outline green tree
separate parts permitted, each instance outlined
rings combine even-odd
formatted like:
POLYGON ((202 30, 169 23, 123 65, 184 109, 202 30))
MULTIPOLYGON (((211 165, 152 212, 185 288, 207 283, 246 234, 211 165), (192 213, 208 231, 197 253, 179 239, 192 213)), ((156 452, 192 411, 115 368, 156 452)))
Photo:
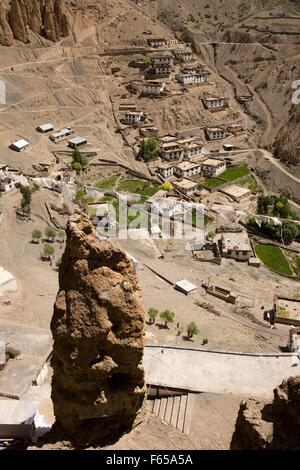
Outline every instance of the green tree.
POLYGON ((43 256, 48 257, 46 258, 50 259, 52 255, 53 255, 55 250, 54 249, 53 247, 48 244, 45 244, 44 247, 43 252, 43 256))
POLYGON ((80 173, 82 170, 82 165, 78 162, 73 162, 72 164, 72 168, 75 172, 76 170, 76 173, 80 173))
POLYGON ((45 234, 48 240, 52 239, 50 240, 53 242, 56 236, 56 232, 53 228, 49 227, 46 227, 45 232, 45 234))
POLYGON ((186 330, 188 335, 188 338, 192 338, 194 335, 198 335, 199 334, 199 330, 197 326, 194 322, 192 322, 187 326, 186 330))
POLYGON ((160 318, 165 322, 165 326, 166 328, 168 323, 173 323, 175 315, 174 313, 168 310, 164 310, 164 311, 160 313, 160 318))
POLYGON ((146 163, 147 162, 155 158, 159 155, 161 150, 155 138, 149 138, 145 140, 144 139, 141 141, 139 154, 143 159, 146 163))
POLYGON ((31 190, 29 187, 21 186, 20 190, 22 195, 21 206, 23 210, 23 212, 27 212, 29 215, 31 211, 31 207, 32 195, 31 190))
POLYGON ((150 318, 151 323, 155 323, 156 318, 158 315, 159 311, 157 309, 151 308, 148 310, 148 314, 150 318))
POLYGON ((39 243, 39 241, 42 237, 42 233, 41 231, 36 229, 32 233, 32 239, 35 243, 39 243))

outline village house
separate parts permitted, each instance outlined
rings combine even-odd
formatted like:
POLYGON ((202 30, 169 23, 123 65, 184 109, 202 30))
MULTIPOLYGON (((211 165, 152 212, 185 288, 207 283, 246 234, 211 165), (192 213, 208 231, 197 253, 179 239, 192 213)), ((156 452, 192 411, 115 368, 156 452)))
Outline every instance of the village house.
POLYGON ((184 154, 184 150, 181 148, 177 142, 168 142, 170 143, 165 143, 161 145, 162 157, 163 158, 170 161, 174 160, 178 160, 182 158, 184 154))
POLYGON ((15 151, 20 152, 24 150, 29 144, 26 140, 22 139, 19 140, 15 142, 10 145, 10 149, 11 149, 15 151))
POLYGON ((74 149, 85 145, 87 144, 87 139, 81 137, 78 137, 68 140, 68 145, 69 147, 74 149))
POLYGON ((193 196, 193 195, 197 189, 198 184, 194 182, 183 178, 183 179, 175 181, 173 184, 175 187, 176 188, 182 191, 185 195, 190 197, 193 196))
POLYGON ((211 111, 215 111, 224 109, 224 108, 228 107, 229 103, 228 104, 228 99, 221 97, 218 98, 212 97, 208 98, 206 98, 202 99, 203 105, 204 103, 205 108, 211 111))
POLYGON ((179 163, 174 166, 174 174, 179 177, 184 177, 182 178, 190 177, 194 175, 202 173, 201 172, 201 164, 193 163, 185 161, 179 163))
POLYGON ((48 123, 38 126, 36 130, 41 133, 47 133, 54 130, 54 126, 50 123, 48 123))
POLYGON ((166 65, 173 65, 174 61, 174 58, 172 54, 170 53, 163 53, 161 54, 157 54, 152 56, 151 59, 152 65, 153 67, 157 66, 166 65))
POLYGON ((148 38, 147 41, 148 45, 151 47, 157 48, 160 47, 164 47, 166 44, 166 39, 164 38, 148 38))
POLYGON ((179 48, 175 50, 173 50, 173 53, 178 61, 182 60, 185 62, 191 61, 193 57, 193 53, 191 49, 187 48, 179 48))
POLYGON ((157 170, 165 179, 168 178, 174 174, 174 168, 172 165, 165 163, 166 164, 162 164, 157 167, 157 170))
POLYGON ((159 137, 158 140, 158 144, 161 146, 167 143, 173 142, 177 140, 177 137, 174 135, 164 135, 166 136, 159 137))
POLYGON ((208 140, 214 140, 223 139, 226 137, 226 133, 223 128, 219 128, 215 127, 217 128, 206 128, 205 130, 208 140))
POLYGON ((143 94, 148 95, 153 95, 158 96, 162 94, 163 93, 167 83, 159 81, 154 81, 148 80, 150 81, 146 81, 143 88, 143 94))
POLYGON ((177 45, 179 42, 177 39, 166 39, 166 45, 169 46, 177 45))
POLYGON ((202 155, 203 153, 203 144, 200 142, 193 142, 189 144, 188 144, 185 150, 185 156, 189 159, 187 160, 192 160, 202 155))
POLYGON ((199 73, 179 74, 176 77, 177 81, 183 85, 194 84, 200 84, 207 83, 208 79, 208 74, 206 73, 201 73, 203 72, 199 73))
POLYGON ((216 177, 218 176, 226 170, 226 162, 224 161, 209 158, 203 162, 202 165, 202 171, 203 175, 208 176, 216 177))
POLYGON ((248 235, 246 231, 240 232, 232 232, 221 235, 221 239, 219 241, 219 246, 220 252, 222 257, 230 258, 241 261, 248 261, 252 255, 252 251, 248 235))
POLYGON ((144 127, 140 127, 139 130, 141 136, 144 137, 157 137, 159 130, 154 126, 148 126, 144 127))
POLYGON ((252 194, 251 190, 247 188, 237 185, 232 185, 231 186, 224 188, 222 191, 225 195, 230 196, 234 201, 239 202, 251 196, 252 194))
POLYGON ((71 130, 71 127, 67 126, 67 127, 57 132, 50 135, 49 137, 53 142, 59 141, 70 135, 74 133, 75 132, 71 130))
POLYGON ((142 112, 132 111, 128 111, 123 115, 122 122, 126 123, 127 124, 135 124, 139 123, 142 119, 144 115, 144 113, 142 112))

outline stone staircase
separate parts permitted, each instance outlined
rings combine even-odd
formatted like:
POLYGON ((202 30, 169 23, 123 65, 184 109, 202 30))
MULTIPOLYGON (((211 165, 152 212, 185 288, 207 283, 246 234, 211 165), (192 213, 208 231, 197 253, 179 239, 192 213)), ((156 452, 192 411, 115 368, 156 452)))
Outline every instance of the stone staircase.
POLYGON ((194 406, 195 394, 184 394, 180 395, 171 395, 167 397, 153 399, 150 405, 151 413, 160 418, 164 422, 171 425, 178 430, 184 434, 188 434, 189 428, 189 417, 194 406))

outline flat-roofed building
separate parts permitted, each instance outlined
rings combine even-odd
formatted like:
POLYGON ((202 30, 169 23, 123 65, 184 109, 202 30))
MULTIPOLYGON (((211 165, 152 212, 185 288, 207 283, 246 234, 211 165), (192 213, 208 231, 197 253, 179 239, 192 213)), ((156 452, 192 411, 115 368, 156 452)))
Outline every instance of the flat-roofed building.
POLYGON ((233 199, 238 202, 247 198, 251 196, 252 194, 251 190, 242 186, 237 185, 233 185, 228 187, 227 187, 222 190, 223 193, 229 196, 233 199))
POLYGON ((150 81, 146 81, 143 88, 143 94, 148 95, 154 95, 158 96, 162 94, 164 91, 166 86, 166 82, 157 81, 153 81, 149 80, 150 81))
POLYGON ((54 126, 50 123, 48 123, 38 126, 36 130, 41 133, 47 133, 54 130, 54 126))
POLYGON ((211 97, 207 98, 201 99, 206 109, 213 111, 217 110, 221 110, 227 107, 228 107, 229 103, 227 98, 221 97, 211 97))
POLYGON ((148 37, 147 42, 150 47, 156 47, 154 48, 161 47, 162 47, 166 45, 166 39, 164 38, 149 38, 148 37))
POLYGON ((226 137, 226 133, 224 130, 224 129, 217 127, 213 128, 207 128, 205 129, 206 135, 209 140, 214 140, 223 139, 226 137))
POLYGON ((177 137, 174 135, 164 135, 166 136, 159 137, 158 140, 158 144, 161 146, 167 143, 173 142, 176 141, 177 137))
POLYGON ((178 39, 166 39, 166 44, 167 46, 171 46, 175 45, 179 43, 178 39))
POLYGON ((220 160, 209 158, 203 162, 202 163, 202 173, 206 176, 214 176, 214 177, 218 176, 226 170, 226 162, 220 160))
POLYGON ((172 66, 165 64, 159 65, 157 64, 153 66, 154 67, 147 72, 151 75, 170 75, 172 72, 172 66))
POLYGON ((203 153, 203 144, 200 142, 193 142, 189 144, 188 144, 186 148, 185 149, 185 154, 186 156, 190 161, 202 155, 203 153))
POLYGON ((222 234, 219 243, 220 252, 222 257, 232 258, 237 260, 244 261, 248 261, 252 255, 252 251, 248 235, 246 231, 240 232, 233 232, 222 234))
POLYGON ((142 112, 133 111, 129 111, 125 113, 122 118, 122 122, 128 123, 129 124, 133 124, 138 123, 142 120, 144 113, 142 112))
POLYGON ((191 61, 193 57, 193 53, 191 49, 187 48, 177 48, 179 49, 175 49, 173 52, 175 56, 178 61, 183 60, 186 62, 191 61))
POLYGON ((157 167, 157 170, 165 179, 168 178, 174 174, 174 168, 172 165, 165 163, 166 164, 162 164, 157 167))
POLYGON ((10 149, 11 149, 15 151, 20 152, 24 150, 29 144, 26 140, 22 139, 19 140, 15 142, 10 145, 10 149))
POLYGON ((173 65, 174 61, 174 56, 170 53, 162 53, 160 54, 156 54, 151 57, 152 66, 163 65, 173 65))
POLYGON ((53 142, 58 141, 65 138, 70 135, 73 134, 73 131, 72 131, 70 126, 68 126, 63 129, 57 132, 50 135, 49 137, 53 142))
POLYGON ((174 166, 174 174, 179 177, 184 177, 182 178, 190 177, 194 175, 200 174, 201 170, 201 164, 193 163, 186 161, 184 161, 175 165, 174 166))
POLYGON ((159 129, 154 126, 146 126, 144 127, 140 127, 139 130, 141 136, 146 137, 155 137, 158 135, 159 129))
POLYGON ((177 142, 168 142, 170 143, 165 143, 161 145, 160 145, 162 152, 162 158, 163 158, 170 161, 174 160, 178 160, 182 158, 184 155, 184 150, 179 146, 177 142))
POLYGON ((193 195, 197 189, 198 184, 194 182, 183 178, 184 179, 178 180, 172 184, 176 187, 174 188, 176 188, 180 190, 187 196, 193 196, 193 195))
POLYGON ((75 137, 75 138, 68 140, 68 146, 75 149, 76 148, 83 146, 87 144, 87 139, 80 137, 75 137))

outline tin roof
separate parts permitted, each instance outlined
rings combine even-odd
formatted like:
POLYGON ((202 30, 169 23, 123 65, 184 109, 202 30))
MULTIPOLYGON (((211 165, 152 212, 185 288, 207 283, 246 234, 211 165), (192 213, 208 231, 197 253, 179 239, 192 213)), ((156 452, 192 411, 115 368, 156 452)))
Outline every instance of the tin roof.
POLYGON ((30 144, 26 141, 27 140, 21 139, 17 141, 12 144, 14 146, 18 148, 23 148, 28 145, 30 144))
POLYGON ((190 293, 196 290, 198 287, 185 279, 184 279, 177 282, 176 281, 175 287, 180 290, 186 293, 190 293))
POLYGON ((80 137, 76 137, 67 141, 72 144, 77 145, 84 143, 88 142, 87 141, 87 139, 80 137))

